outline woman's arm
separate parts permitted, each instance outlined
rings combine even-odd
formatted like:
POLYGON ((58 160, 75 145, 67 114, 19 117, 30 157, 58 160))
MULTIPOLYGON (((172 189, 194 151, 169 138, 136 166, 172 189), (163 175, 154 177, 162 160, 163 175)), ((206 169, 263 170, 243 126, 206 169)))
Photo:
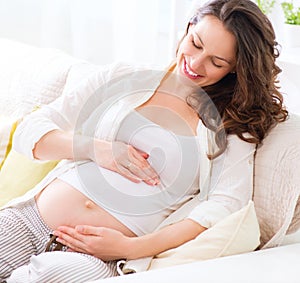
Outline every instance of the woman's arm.
POLYGON ((48 105, 41 108, 25 118, 23 122, 18 126, 14 136, 14 149, 32 159, 45 160, 59 160, 63 159, 76 160, 94 160, 98 165, 116 172, 134 182, 144 181, 151 186, 159 183, 159 177, 147 161, 148 155, 124 143, 114 143, 78 134, 82 132, 82 127, 91 114, 95 106, 99 105, 107 99, 108 94, 99 92, 99 88, 104 85, 111 79, 128 73, 132 68, 126 65, 116 65, 116 66, 104 68, 101 72, 96 72, 92 75, 78 87, 71 92, 63 95, 48 105), (96 103, 91 104, 91 101, 96 103))
POLYGON ((181 221, 167 226, 155 232, 139 237, 127 237, 120 232, 109 228, 80 225, 75 228, 64 226, 60 227, 54 233, 58 238, 57 240, 63 244, 68 246, 74 251, 90 254, 103 260, 110 260, 123 258, 130 259, 135 259, 149 256, 153 256, 169 249, 174 248, 188 241, 193 239, 202 232, 207 229, 190 219, 185 219, 181 221))
POLYGON ((157 231, 147 235, 135 238, 131 238, 128 245, 129 246, 126 257, 128 259, 133 259, 150 256, 153 256, 158 254, 169 249, 175 248, 193 239, 203 232, 206 228, 197 223, 190 219, 185 219, 181 221, 167 226, 157 231))
POLYGON ((96 107, 108 99, 110 94, 105 92, 105 86, 112 80, 117 77, 122 76, 132 71, 132 67, 124 64, 112 64, 98 68, 69 92, 65 92, 59 97, 49 104, 44 106, 30 114, 26 116, 18 126, 14 135, 13 146, 15 150, 27 156, 32 159, 36 157, 41 160, 46 159, 72 159, 72 150, 71 133, 77 133, 96 107), (51 154, 45 152, 44 148, 45 142, 40 143, 40 149, 38 144, 41 139, 50 143, 46 150, 50 149, 51 154), (90 101, 95 102, 91 105, 90 101))
MULTIPOLYGON (((75 158, 73 150, 73 134, 65 132, 61 130, 52 130, 41 137, 41 139, 36 142, 33 151, 33 155, 35 159, 44 160, 53 160, 69 159, 74 160, 75 158)), ((90 139, 82 137, 82 149, 81 159, 88 159, 88 152, 87 148, 89 147, 90 139)))
POLYGON ((212 161, 210 176, 207 181, 208 186, 201 186, 202 191, 200 195, 200 202, 191 212, 187 217, 208 228, 212 226, 229 215, 239 210, 243 207, 247 205, 253 194, 253 179, 254 157, 256 148, 255 144, 249 143, 241 140, 235 135, 229 135, 227 148, 223 154, 212 161))
MULTIPOLYGON (((49 104, 44 106, 25 117, 23 121, 18 126, 14 135, 13 148, 17 151, 27 156, 32 159, 47 160, 73 159, 72 144, 73 133, 82 126, 82 121, 79 125, 78 118, 86 102, 106 80, 105 71, 97 73, 93 73, 89 78, 85 80, 72 91, 64 94, 49 104)), ((99 101, 101 102, 102 97, 99 93, 99 101)))
POLYGON ((113 171, 117 172, 123 176, 134 182, 138 182, 143 181, 150 185, 155 185, 159 183, 159 177, 149 164, 147 161, 148 155, 145 153, 140 151, 129 145, 119 142, 110 142, 103 140, 95 139, 85 136, 75 135, 59 130, 53 130, 43 136, 35 145, 33 152, 34 157, 41 160, 54 159, 58 160, 63 159, 79 160, 88 159, 95 161, 98 165, 113 171), (131 168, 128 168, 127 164, 131 164, 131 168), (74 148, 74 144, 76 144, 76 148, 74 148))

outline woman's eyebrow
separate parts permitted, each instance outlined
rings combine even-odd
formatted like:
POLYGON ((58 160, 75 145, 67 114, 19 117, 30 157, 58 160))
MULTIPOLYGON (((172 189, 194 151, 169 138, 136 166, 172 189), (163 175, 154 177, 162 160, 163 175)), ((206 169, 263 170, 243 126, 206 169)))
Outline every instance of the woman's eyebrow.
POLYGON ((199 37, 199 33, 198 35, 195 31, 193 33, 197 36, 200 42, 203 46, 205 46, 200 36, 199 37))
POLYGON ((216 58, 225 62, 229 64, 231 64, 231 61, 228 60, 224 58, 217 56, 213 56, 216 58))
MULTIPOLYGON (((214 55, 213 57, 214 57, 225 62, 229 64, 231 64, 231 61, 226 59, 225 58, 214 55)), ((205 46, 200 36, 200 35, 195 32, 194 33, 197 37, 202 45, 205 46)))

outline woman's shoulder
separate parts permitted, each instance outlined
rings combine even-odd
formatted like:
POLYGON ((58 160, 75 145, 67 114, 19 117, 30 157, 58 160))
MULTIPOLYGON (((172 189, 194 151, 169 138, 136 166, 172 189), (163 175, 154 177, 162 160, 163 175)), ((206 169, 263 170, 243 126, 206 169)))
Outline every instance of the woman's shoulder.
MULTIPOLYGON (((256 149, 256 145, 255 143, 251 143, 243 140, 241 138, 234 134, 230 134, 227 138, 227 147, 225 151, 226 154, 229 155, 233 155, 231 154, 238 155, 245 155, 252 154, 256 149)), ((243 135, 247 138, 249 138, 252 136, 251 135, 247 133, 243 135)))

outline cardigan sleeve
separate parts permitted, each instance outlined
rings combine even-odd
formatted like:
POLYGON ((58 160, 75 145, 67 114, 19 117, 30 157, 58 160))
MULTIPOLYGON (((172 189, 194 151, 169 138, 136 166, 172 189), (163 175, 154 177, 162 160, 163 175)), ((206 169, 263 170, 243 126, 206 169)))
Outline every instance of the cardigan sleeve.
POLYGON ((34 159, 33 152, 36 143, 47 133, 53 130, 59 129, 68 132, 76 132, 84 121, 80 121, 79 117, 87 116, 89 115, 88 102, 90 97, 94 94, 100 95, 99 96, 98 102, 104 101, 106 97, 105 91, 102 93, 96 93, 106 82, 131 71, 132 69, 130 66, 123 63, 118 63, 100 67, 81 83, 75 89, 68 93, 64 93, 57 99, 48 105, 43 106, 38 110, 25 117, 18 127, 14 135, 13 148, 17 151, 27 156, 31 159, 34 159))
MULTIPOLYGON (((241 140, 235 135, 230 135, 228 138, 228 145, 224 153, 211 162, 211 169, 207 195, 200 202, 191 212, 188 217, 204 227, 209 228, 222 219, 246 205, 252 197, 253 191, 253 168, 254 156, 256 145, 241 140)), ((200 179, 201 177, 201 167, 200 169, 200 179)))

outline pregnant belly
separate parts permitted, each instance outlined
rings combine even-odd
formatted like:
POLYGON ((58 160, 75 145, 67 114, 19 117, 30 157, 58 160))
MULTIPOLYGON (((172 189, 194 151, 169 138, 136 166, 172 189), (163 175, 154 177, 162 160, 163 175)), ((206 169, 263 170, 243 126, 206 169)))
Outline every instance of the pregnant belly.
POLYGON ((73 187, 62 180, 56 179, 48 185, 43 191, 36 196, 37 205, 41 216, 45 223, 52 229, 56 229, 58 226, 65 225, 73 227, 77 225, 82 224, 112 228, 122 232, 123 233, 128 236, 134 236, 135 234, 129 229, 110 214, 73 187))

